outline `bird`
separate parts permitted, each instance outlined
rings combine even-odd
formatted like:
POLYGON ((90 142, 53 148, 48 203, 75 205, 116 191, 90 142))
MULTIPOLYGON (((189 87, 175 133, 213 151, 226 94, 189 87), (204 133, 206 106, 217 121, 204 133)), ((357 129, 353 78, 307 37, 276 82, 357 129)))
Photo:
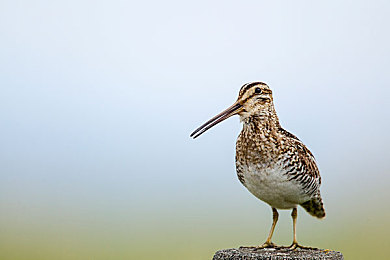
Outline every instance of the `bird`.
POLYGON ((279 215, 278 210, 290 210, 293 223, 293 242, 287 249, 310 248, 299 244, 296 235, 297 207, 301 206, 312 216, 321 219, 325 217, 325 211, 320 192, 321 176, 314 156, 301 140, 281 126, 274 105, 272 91, 266 83, 260 82, 253 82, 242 85, 236 102, 224 111, 209 120, 191 133, 190 137, 195 139, 212 127, 234 115, 238 115, 243 126, 236 142, 236 170, 238 179, 254 196, 268 204, 272 208, 273 218, 271 229, 265 243, 251 248, 261 249, 266 248, 277 248, 278 246, 271 241, 279 215))

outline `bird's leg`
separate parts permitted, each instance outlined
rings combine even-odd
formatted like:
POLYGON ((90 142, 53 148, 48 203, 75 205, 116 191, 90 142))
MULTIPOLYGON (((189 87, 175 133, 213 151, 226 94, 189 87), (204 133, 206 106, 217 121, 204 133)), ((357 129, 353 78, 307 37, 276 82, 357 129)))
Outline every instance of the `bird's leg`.
POLYGON ((296 236, 296 230, 297 212, 297 208, 293 208, 291 215, 293 220, 293 242, 289 249, 293 250, 298 248, 307 249, 314 249, 316 248, 306 247, 299 245, 296 236))
POLYGON ((267 239, 265 243, 259 246, 252 247, 254 246, 249 247, 245 247, 241 246, 240 248, 253 249, 272 248, 275 248, 276 246, 275 244, 271 242, 272 237, 276 224, 277 223, 279 214, 278 213, 276 209, 277 208, 272 208, 273 214, 273 221, 270 232, 267 239))
POLYGON ((278 213, 276 209, 277 208, 272 208, 273 214, 273 221, 270 232, 269 233, 268 237, 266 241, 263 245, 258 246, 257 248, 270 248, 275 247, 277 246, 273 243, 271 241, 276 224, 277 223, 279 214, 278 213))
POLYGON ((291 215, 293 220, 293 242, 291 246, 290 245, 290 249, 294 249, 298 247, 298 243, 296 237, 296 228, 297 212, 297 208, 293 208, 291 215))

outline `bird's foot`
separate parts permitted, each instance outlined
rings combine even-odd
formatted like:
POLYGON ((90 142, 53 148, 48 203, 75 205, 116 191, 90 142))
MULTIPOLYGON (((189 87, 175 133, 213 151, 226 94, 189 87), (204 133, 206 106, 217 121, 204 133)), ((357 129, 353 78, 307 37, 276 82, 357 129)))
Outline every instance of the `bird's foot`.
POLYGON ((277 248, 279 247, 275 244, 271 242, 265 242, 264 244, 257 246, 248 246, 250 247, 241 246, 240 249, 247 249, 256 250, 268 248, 277 248))
POLYGON ((278 247, 277 245, 271 242, 265 242, 265 243, 261 245, 256 247, 258 249, 270 248, 274 248, 278 247))
POLYGON ((296 242, 293 242, 291 246, 287 247, 287 249, 294 250, 299 249, 297 248, 304 249, 309 249, 316 250, 319 248, 308 247, 300 245, 296 242))

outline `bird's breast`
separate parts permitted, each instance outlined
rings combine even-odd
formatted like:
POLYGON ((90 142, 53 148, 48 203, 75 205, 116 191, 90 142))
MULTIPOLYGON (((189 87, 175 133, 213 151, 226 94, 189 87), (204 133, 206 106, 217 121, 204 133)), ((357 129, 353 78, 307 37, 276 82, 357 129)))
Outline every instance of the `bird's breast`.
POLYGON ((295 181, 289 180, 287 172, 282 165, 277 163, 269 164, 257 164, 249 163, 241 164, 239 161, 236 165, 238 177, 240 181, 254 196, 267 203, 273 207, 281 209, 289 209, 294 207, 298 204, 302 203, 308 200, 310 198, 304 192, 301 186, 295 181))

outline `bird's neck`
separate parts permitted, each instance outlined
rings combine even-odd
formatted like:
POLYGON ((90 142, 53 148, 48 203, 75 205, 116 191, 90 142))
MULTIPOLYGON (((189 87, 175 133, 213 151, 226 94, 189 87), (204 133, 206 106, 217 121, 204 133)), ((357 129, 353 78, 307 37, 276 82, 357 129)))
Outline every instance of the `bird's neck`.
POLYGON ((270 162, 276 158, 279 154, 280 150, 279 148, 283 145, 281 141, 280 131, 281 127, 276 113, 269 113, 271 114, 252 115, 248 117, 243 120, 243 128, 241 132, 237 141, 237 151, 245 153, 249 151, 253 150, 253 147, 257 147, 256 151, 260 154, 261 159, 262 157, 263 162, 270 162))
POLYGON ((259 134, 263 134, 268 135, 278 131, 281 127, 279 121, 279 120, 275 111, 272 107, 269 111, 262 111, 261 113, 253 114, 249 116, 243 120, 243 130, 259 134))
POLYGON ((262 118, 255 116, 249 116, 244 122, 243 126, 243 130, 246 131, 255 133, 260 134, 262 133, 267 136, 273 132, 275 132, 281 128, 280 124, 277 118, 267 118, 269 119, 262 118))

